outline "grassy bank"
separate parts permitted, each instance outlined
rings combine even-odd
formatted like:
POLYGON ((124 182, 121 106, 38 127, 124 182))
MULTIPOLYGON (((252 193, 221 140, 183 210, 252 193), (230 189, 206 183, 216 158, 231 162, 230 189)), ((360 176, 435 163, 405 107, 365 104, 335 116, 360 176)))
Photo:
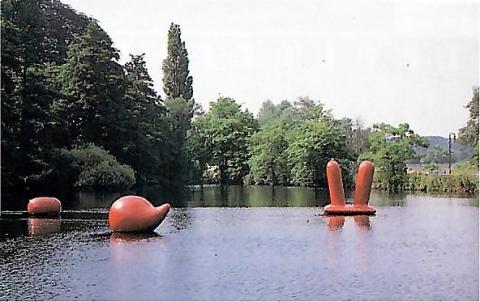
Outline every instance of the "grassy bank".
POLYGON ((460 175, 435 175, 413 174, 407 175, 407 182, 404 188, 406 190, 412 191, 435 192, 445 192, 468 193, 473 193, 478 192, 478 188, 479 180, 478 175, 470 175, 466 174, 460 175))

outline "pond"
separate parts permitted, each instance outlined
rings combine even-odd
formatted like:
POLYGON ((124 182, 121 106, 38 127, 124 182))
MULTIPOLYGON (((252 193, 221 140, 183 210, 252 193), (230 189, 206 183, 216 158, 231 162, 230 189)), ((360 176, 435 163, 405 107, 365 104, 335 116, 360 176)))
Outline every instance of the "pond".
MULTIPOLYGON (((320 215, 327 200, 326 192, 321 190, 293 188, 247 187, 234 186, 225 188, 214 187, 192 188, 185 201, 178 202, 161 225, 152 234, 132 235, 110 233, 107 220, 108 206, 120 194, 80 194, 65 203, 61 218, 49 219, 28 218, 21 212, 4 212, 0 220, 0 300, 232 300, 479 300, 479 218, 478 197, 372 193, 371 204, 378 209, 376 216, 328 217, 320 215)), ((13 201, 2 200, 4 209, 13 201)), ((149 192, 149 198, 156 201, 155 194, 149 192)))

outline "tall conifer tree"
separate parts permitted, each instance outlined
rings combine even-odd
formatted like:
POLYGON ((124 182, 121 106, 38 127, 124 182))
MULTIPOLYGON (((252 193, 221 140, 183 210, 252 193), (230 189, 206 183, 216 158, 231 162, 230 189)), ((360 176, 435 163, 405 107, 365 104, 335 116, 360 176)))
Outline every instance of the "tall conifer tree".
POLYGON ((185 45, 181 38, 181 31, 179 25, 172 23, 171 24, 168 35, 167 57, 163 62, 162 70, 164 75, 163 79, 164 87, 164 91, 167 97, 176 98, 180 97, 187 101, 191 99, 193 95, 193 87, 192 89, 193 78, 189 74, 188 64, 189 66, 188 54, 185 45))

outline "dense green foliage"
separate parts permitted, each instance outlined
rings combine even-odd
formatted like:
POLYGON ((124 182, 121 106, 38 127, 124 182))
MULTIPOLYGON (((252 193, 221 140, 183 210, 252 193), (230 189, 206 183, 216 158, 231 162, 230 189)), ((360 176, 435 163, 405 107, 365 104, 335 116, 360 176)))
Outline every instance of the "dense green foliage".
MULTIPOLYGON (((329 121, 315 120, 310 120, 302 123, 295 128, 289 135, 289 145, 287 152, 291 169, 292 184, 300 186, 317 186, 326 187, 326 177, 325 168, 328 161, 333 158, 340 162, 347 160, 353 160, 355 159, 347 148, 346 143, 346 138, 342 128, 329 121)), ((347 173, 349 169, 344 169, 343 174, 347 173)))
POLYGON ((472 158, 472 163, 474 163, 477 167, 479 163, 479 86, 473 87, 473 95, 471 100, 466 106, 469 110, 469 119, 466 126, 460 129, 459 130, 459 140, 463 143, 471 145, 475 147, 474 154, 472 158))
POLYGON ((197 117, 193 124, 193 128, 189 136, 189 141, 192 147, 192 152, 193 160, 204 170, 206 164, 218 166, 220 171, 220 179, 222 183, 235 184, 242 183, 244 177, 248 174, 249 170, 248 162, 250 155, 248 151, 248 142, 250 137, 258 128, 257 123, 252 114, 247 111, 243 111, 234 99, 221 97, 210 104, 210 110, 207 114, 197 117))
POLYGON ((351 162, 356 160, 356 152, 347 142, 347 133, 353 132, 351 123, 345 123, 345 120, 335 120, 329 111, 324 110, 323 103, 306 98, 300 98, 293 104, 287 101, 283 101, 278 105, 274 105, 270 101, 264 102, 258 118, 262 126, 261 130, 252 136, 249 149, 252 156, 249 163, 251 169, 248 181, 257 184, 282 185, 290 185, 320 187, 326 187, 325 165, 333 157, 340 161, 344 169, 343 173, 345 185, 350 186, 353 180, 353 170, 354 166, 351 162))
POLYGON ((58 91, 52 90, 52 79, 55 75, 55 67, 65 62, 67 55, 66 46, 81 35, 90 20, 84 16, 74 13, 66 6, 57 1, 31 1, 8 0, 2 1, 1 20, 1 36, 2 40, 1 57, 1 77, 2 85, 1 98, 2 106, 1 119, 2 141, 2 190, 12 187, 22 188, 30 186, 48 167, 49 150, 55 142, 51 136, 52 120, 50 113, 50 106, 58 95, 58 91))
MULTIPOLYGON (((134 170, 129 166, 118 163, 114 156, 113 156, 103 149, 92 144, 70 150, 60 149, 61 159, 69 163, 65 167, 69 167, 74 171, 69 173, 78 174, 73 178, 77 180, 73 185, 79 189, 88 190, 117 189, 124 189, 132 186, 135 182, 134 170)), ((63 172, 68 174, 68 171, 63 170, 63 172)))
POLYGON ((397 191, 402 190, 407 180, 407 173, 406 160, 414 157, 415 153, 413 146, 418 145, 427 146, 428 142, 423 138, 413 132, 410 128, 408 124, 400 124, 398 128, 382 123, 383 124, 374 125, 372 134, 370 136, 370 146, 369 150, 361 155, 359 159, 368 159, 373 161, 376 167, 375 180, 378 186, 393 191, 397 191))
MULTIPOLYGON (((182 101, 186 117, 182 119, 176 105, 168 99, 167 108, 153 89, 153 82, 148 73, 143 55, 131 55, 131 60, 123 66, 118 63, 119 55, 110 38, 95 21, 79 14, 57 0, 47 1, 18 0, 2 2, 2 191, 60 187, 65 179, 54 177, 58 174, 58 149, 75 150, 91 143, 106 151, 114 159, 97 163, 99 167, 89 169, 76 180, 77 186, 90 189, 97 188, 118 187, 118 184, 130 184, 130 179, 136 179, 136 184, 155 183, 168 190, 174 191, 183 186, 183 179, 172 165, 183 151, 183 143, 193 112, 190 100, 182 101), (119 181, 113 175, 106 177, 109 167, 119 168, 123 175, 131 166, 135 177, 119 181), (104 163, 118 161, 118 166, 104 163)), ((77 164, 70 162, 71 166, 60 166, 66 171, 77 164)))
POLYGON ((434 175, 412 174, 407 176, 407 180, 404 185, 403 189, 413 191, 436 192, 446 192, 469 193, 478 192, 478 175, 434 175))
POLYGON ((287 137, 288 129, 283 121, 272 121, 265 126, 259 131, 252 135, 250 139, 249 150, 252 156, 249 161, 249 165, 251 169, 249 178, 251 183, 266 185, 286 185, 290 184, 290 171, 288 163, 288 156, 286 151, 288 147, 288 142, 287 137))
POLYGON ((441 148, 437 146, 433 146, 433 147, 428 149, 428 151, 420 156, 418 156, 419 158, 420 163, 424 164, 441 163, 447 163, 449 159, 449 155, 448 150, 444 150, 441 148))

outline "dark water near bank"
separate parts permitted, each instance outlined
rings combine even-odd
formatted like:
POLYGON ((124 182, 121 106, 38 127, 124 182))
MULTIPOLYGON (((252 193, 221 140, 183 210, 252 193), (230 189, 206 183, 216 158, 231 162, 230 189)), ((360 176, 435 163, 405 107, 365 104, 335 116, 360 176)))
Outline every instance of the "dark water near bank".
MULTIPOLYGON (((479 300, 479 218, 478 197, 373 194, 371 204, 377 208, 377 216, 327 217, 319 215, 327 197, 320 190, 281 188, 273 193, 269 187, 236 187, 225 189, 215 187, 193 192, 189 199, 178 203, 155 233, 140 235, 118 235, 110 232, 106 218, 109 204, 118 196, 88 194, 63 205, 68 210, 55 219, 21 218, 20 214, 8 213, 0 218, 0 300, 22 299, 91 300, 227 300, 428 300, 479 300)), ((163 200, 148 196, 158 204, 163 200)))

